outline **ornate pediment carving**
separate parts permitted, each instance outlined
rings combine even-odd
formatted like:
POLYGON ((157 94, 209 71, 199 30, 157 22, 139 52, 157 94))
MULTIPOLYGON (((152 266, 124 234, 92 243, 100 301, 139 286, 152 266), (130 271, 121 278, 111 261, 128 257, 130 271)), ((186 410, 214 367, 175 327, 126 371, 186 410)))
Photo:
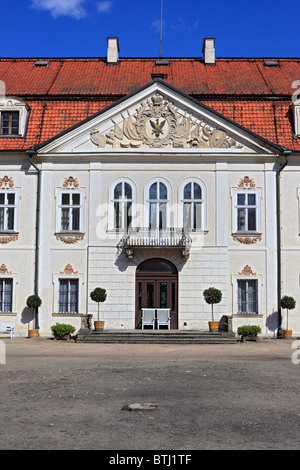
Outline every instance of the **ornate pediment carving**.
POLYGON ((167 99, 160 93, 156 92, 151 98, 141 103, 141 104, 131 116, 127 110, 127 116, 123 113, 120 115, 121 119, 111 120, 112 126, 105 131, 101 130, 101 126, 92 130, 90 135, 92 143, 101 148, 163 148, 167 147, 180 148, 242 148, 242 145, 232 138, 226 132, 211 125, 211 123, 190 113, 180 111, 172 102, 167 99))

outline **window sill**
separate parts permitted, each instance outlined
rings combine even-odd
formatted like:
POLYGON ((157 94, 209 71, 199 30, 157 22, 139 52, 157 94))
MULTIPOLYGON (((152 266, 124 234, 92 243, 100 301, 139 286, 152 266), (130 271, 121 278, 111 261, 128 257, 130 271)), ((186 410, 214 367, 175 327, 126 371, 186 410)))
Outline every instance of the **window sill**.
POLYGON ((4 313, 6 312, 0 312, 0 317, 9 316, 17 316, 17 313, 9 312, 4 313))
POLYGON ((251 313, 252 314, 244 313, 236 313, 231 315, 233 316, 231 317, 238 318, 263 318, 263 314, 259 314, 251 313))
POLYGON ((76 313, 72 312, 74 313, 52 313, 52 316, 55 317, 81 317, 85 315, 84 313, 76 313))
POLYGON ((23 138, 25 137, 21 134, 0 134, 0 137, 3 138, 23 138))

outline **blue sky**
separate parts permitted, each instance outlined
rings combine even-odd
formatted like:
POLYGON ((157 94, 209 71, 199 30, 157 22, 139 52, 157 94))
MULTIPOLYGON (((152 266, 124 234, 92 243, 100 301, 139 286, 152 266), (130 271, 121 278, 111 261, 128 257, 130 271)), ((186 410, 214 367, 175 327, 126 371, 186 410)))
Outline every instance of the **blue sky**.
MULTIPOLYGON (((120 45, 120 57, 158 57, 160 50, 160 22, 161 0, 14 0, 6 1, 2 0, 1 10, 2 16, 1 26, 2 36, 0 57, 106 57, 107 36, 118 36, 120 45)), ((299 14, 299 0, 265 0, 244 2, 235 0, 163 0, 163 28, 162 57, 189 57, 202 56, 202 45, 204 37, 216 37, 216 57, 300 57, 299 30, 297 25, 299 14)))

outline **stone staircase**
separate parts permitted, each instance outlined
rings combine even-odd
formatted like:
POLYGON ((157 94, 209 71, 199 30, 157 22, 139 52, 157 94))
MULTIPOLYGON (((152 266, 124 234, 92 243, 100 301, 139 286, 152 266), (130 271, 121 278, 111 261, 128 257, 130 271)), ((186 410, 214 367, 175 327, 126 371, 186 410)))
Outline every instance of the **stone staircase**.
POLYGON ((234 333, 201 331, 191 330, 124 330, 109 330, 97 331, 90 329, 79 330, 76 340, 76 342, 87 343, 123 343, 146 344, 231 344, 237 342, 237 338, 234 333))

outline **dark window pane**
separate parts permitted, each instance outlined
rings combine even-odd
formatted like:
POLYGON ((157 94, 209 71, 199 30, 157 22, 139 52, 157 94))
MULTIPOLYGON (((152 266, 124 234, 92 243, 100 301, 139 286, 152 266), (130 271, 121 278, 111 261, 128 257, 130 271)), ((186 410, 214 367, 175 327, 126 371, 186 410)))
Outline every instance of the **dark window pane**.
POLYGON ((237 197, 237 204, 240 205, 245 205, 245 194, 238 194, 237 197))
POLYGON ((191 194, 191 183, 188 183, 184 188, 184 199, 191 199, 192 195, 191 194))
POLYGON ((131 186, 127 183, 125 183, 125 197, 129 199, 132 199, 132 190, 131 186))
POLYGON ((160 188, 160 199, 167 199, 167 190, 166 186, 162 183, 161 182, 159 186, 160 188))
POLYGON ((255 205, 256 203, 256 195, 254 194, 248 194, 248 205, 255 205))
POLYGON ((157 183, 155 183, 151 185, 149 192, 149 199, 155 199, 159 198, 157 196, 157 183))
POLYGON ((160 308, 167 308, 167 283, 165 282, 160 282, 160 308))
POLYGON ((80 210, 78 207, 77 209, 73 209, 72 214, 72 230, 79 230, 80 226, 80 210))
POLYGON ((177 273, 177 271, 175 267, 170 263, 162 259, 153 258, 149 260, 147 260, 141 264, 139 268, 138 267, 139 272, 162 272, 177 273))
POLYGON ((194 199, 201 199, 201 190, 200 186, 196 183, 194 183, 194 199))
POLYGON ((118 199, 122 197, 122 183, 120 183, 115 187, 114 194, 114 199, 118 199))
POLYGON ((11 193, 8 193, 7 196, 7 201, 9 205, 14 205, 15 203, 15 194, 11 193))
POLYGON ((72 201, 73 205, 80 205, 80 194, 76 193, 74 194, 72 194, 72 201))
POLYGON ((256 209, 252 208, 254 209, 248 209, 248 230, 256 230, 256 209))
POLYGON ((65 205, 69 205, 70 201, 70 194, 66 193, 62 193, 62 204, 65 205))

